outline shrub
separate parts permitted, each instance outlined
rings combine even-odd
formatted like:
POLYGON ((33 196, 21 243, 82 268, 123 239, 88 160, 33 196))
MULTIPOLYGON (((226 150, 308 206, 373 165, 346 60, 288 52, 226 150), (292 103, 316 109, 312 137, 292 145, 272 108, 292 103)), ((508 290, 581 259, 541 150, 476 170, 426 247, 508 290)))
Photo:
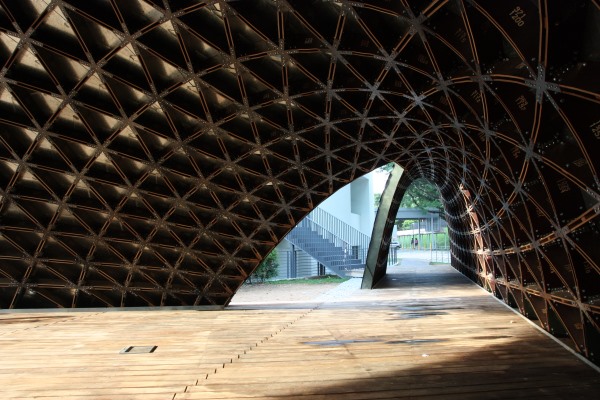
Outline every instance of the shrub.
POLYGON ((253 278, 258 281, 263 282, 272 278, 276 276, 278 272, 278 261, 277 252, 278 251, 274 250, 265 257, 261 263, 250 276, 250 282, 253 278))

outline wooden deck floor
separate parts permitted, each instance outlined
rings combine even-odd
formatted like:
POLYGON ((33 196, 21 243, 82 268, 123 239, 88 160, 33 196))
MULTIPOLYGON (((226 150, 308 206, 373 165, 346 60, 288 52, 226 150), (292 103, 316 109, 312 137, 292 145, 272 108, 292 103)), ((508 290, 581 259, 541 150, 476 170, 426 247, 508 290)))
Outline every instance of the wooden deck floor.
POLYGON ((509 398, 596 399, 600 390, 600 374, 450 268, 405 261, 406 266, 394 271, 380 289, 361 292, 353 280, 333 290, 329 295, 309 304, 265 305, 245 309, 238 305, 223 311, 159 311, 14 313, 0 314, 0 398, 75 399, 220 399, 260 398, 313 399, 505 399, 509 398), (152 354, 119 354, 127 346, 158 346, 152 354))

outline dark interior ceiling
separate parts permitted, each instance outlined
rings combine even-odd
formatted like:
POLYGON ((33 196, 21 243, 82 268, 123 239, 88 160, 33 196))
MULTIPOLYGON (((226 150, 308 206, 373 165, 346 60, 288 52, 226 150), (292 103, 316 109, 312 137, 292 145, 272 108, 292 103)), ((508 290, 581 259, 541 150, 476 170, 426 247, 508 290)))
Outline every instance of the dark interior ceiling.
POLYGON ((451 230, 454 266, 558 336, 568 336, 579 350, 592 359, 600 353, 600 189, 599 184, 600 102, 600 14, 598 1, 452 0, 353 1, 263 0, 251 1, 143 0, 0 0, 0 308, 193 305, 225 305, 257 264, 303 216, 340 187, 392 160, 403 166, 412 178, 425 177, 440 186, 451 230))

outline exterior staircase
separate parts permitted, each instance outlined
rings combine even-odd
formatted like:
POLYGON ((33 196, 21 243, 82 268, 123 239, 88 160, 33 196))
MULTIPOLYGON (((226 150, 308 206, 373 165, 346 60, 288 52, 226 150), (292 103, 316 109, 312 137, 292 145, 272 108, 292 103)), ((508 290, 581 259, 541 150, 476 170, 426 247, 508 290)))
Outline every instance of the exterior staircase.
POLYGON ((365 269, 366 255, 370 238, 349 225, 320 209, 317 209, 306 217, 287 235, 285 239, 308 254, 324 266, 331 272, 341 276, 345 276, 354 270, 365 269))

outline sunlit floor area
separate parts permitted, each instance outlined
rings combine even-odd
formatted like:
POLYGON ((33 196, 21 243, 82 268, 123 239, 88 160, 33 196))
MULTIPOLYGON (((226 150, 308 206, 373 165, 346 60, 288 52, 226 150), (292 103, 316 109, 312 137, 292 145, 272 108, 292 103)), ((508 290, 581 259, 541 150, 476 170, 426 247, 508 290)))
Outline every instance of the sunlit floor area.
POLYGON ((359 290, 360 279, 352 279, 302 302, 292 296, 290 300, 241 302, 237 300, 224 311, 197 311, 193 310, 18 313, 0 313, 0 393, 2 398, 73 399, 231 399, 251 398, 272 399, 500 399, 514 398, 593 399, 600 393, 600 374, 592 368, 448 266, 430 264, 425 260, 403 259, 401 265, 390 269, 390 273, 379 289, 369 291, 359 290))

